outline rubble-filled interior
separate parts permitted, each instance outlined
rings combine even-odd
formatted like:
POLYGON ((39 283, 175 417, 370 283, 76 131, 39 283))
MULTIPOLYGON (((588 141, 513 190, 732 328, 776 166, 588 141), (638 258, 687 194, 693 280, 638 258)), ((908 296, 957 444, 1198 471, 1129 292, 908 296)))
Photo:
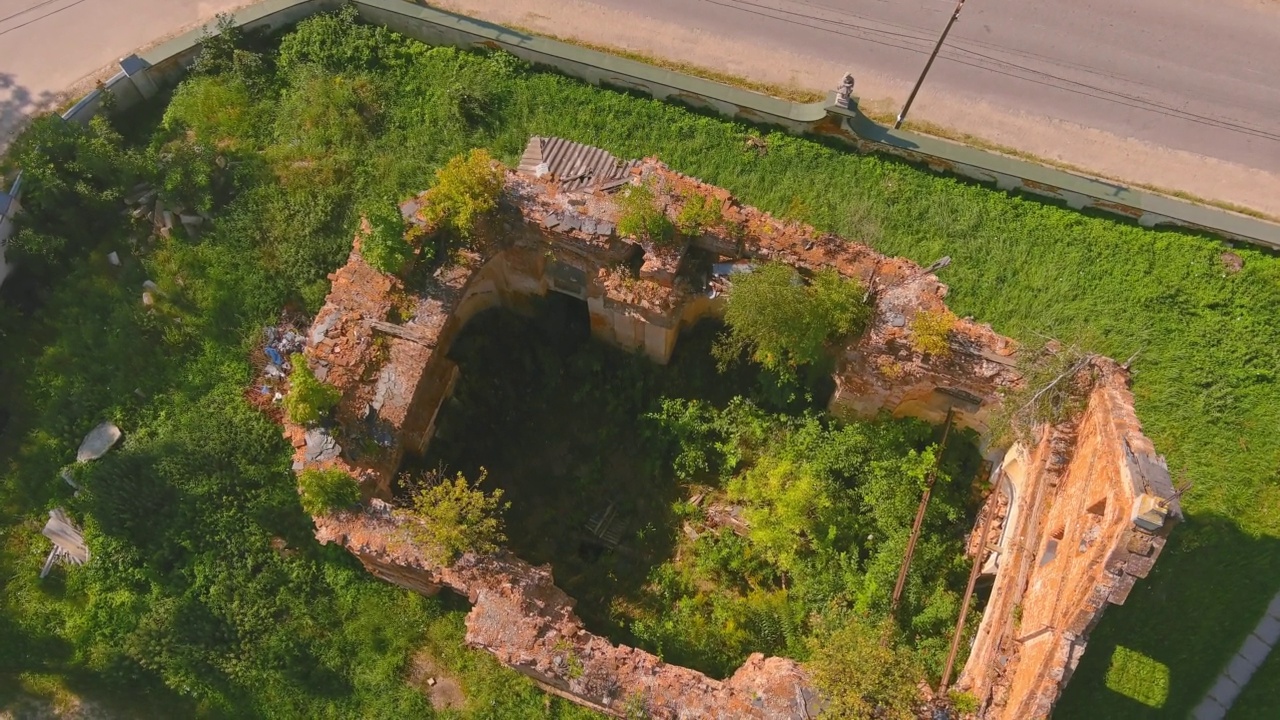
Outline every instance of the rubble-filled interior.
MULTIPOLYGON (((929 269, 737 204, 726 192, 672 172, 656 160, 622 163, 601 150, 533 137, 518 170, 507 174, 503 208, 473 252, 456 254, 424 287, 408 289, 364 264, 357 247, 347 265, 333 274, 333 290, 309 332, 306 352, 313 368, 344 394, 336 415, 342 438, 321 429, 286 426, 298 452, 296 467, 338 466, 359 478, 371 509, 316 519, 318 538, 343 543, 379 577, 427 593, 447 585, 474 602, 467 638, 552 691, 619 717, 638 696, 652 717, 813 717, 820 705, 802 667, 791 661, 754 655, 723 683, 588 632, 549 572, 504 553, 494 557, 465 556, 451 567, 439 567, 393 539, 395 522, 385 509, 404 454, 427 451, 437 428, 440 408, 458 382, 458 367, 446 355, 464 326, 483 310, 500 306, 521 310, 552 291, 585 301, 592 336, 666 364, 683 330, 720 311, 719 287, 699 281, 705 260, 777 260, 807 273, 826 266, 866 285, 875 307, 871 327, 839 353, 829 410, 843 417, 868 417, 880 412, 955 423, 985 434, 1003 390, 1018 387, 1013 342, 967 319, 958 320, 946 335, 947 353, 922 353, 913 345, 914 317, 944 311, 945 287, 929 269), (668 215, 676 218, 691 197, 711 198, 719 216, 673 245, 637 244, 616 236, 617 210, 610 192, 640 182, 655 188, 668 215), (387 321, 392 305, 405 294, 411 300, 399 323, 387 321)), ((1166 470, 1133 415, 1124 369, 1104 357, 1089 359, 1093 388, 1082 416, 1059 426, 1039 428, 1032 443, 987 449, 994 463, 993 488, 977 525, 991 530, 970 544, 993 590, 974 646, 955 686, 975 695, 986 718, 1045 718, 1078 660, 1106 602, 1122 602, 1133 582, 1148 572, 1180 510, 1166 470)))

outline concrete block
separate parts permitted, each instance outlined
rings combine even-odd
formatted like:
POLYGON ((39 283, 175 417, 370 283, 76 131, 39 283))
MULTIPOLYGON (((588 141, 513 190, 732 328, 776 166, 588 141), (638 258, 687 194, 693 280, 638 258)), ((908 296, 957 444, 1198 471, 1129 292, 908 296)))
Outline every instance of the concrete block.
POLYGON ((1238 653, 1232 657, 1225 671, 1226 676, 1240 687, 1244 687, 1249 681, 1256 670, 1259 663, 1254 661, 1251 657, 1238 653))
POLYGON ((1263 619, 1259 623, 1253 634, 1269 646, 1274 647, 1280 640, 1280 618, 1270 615, 1264 615, 1263 619))
POLYGON ((1245 640, 1238 653, 1239 656, 1245 658, 1255 669, 1263 663, 1272 650, 1272 645, 1265 642, 1256 635, 1251 634, 1245 640))
POLYGON ((1268 615, 1273 617, 1280 618, 1280 593, 1278 593, 1272 600, 1268 609, 1268 615))
POLYGON ((1227 708, 1209 696, 1203 700, 1194 710, 1192 714, 1193 720, 1221 720, 1226 717, 1227 708))
POLYGON ((654 362, 665 365, 669 361, 672 350, 673 352, 676 332, 672 329, 667 328, 651 323, 643 323, 645 349, 646 353, 654 362))
POLYGON ((1220 676, 1209 692, 1207 698, 1212 699, 1225 707, 1229 707, 1234 701, 1239 694, 1241 689, 1239 685, 1224 673, 1220 676))
POLYGON ((134 53, 120 60, 119 65, 121 69, 129 79, 141 96, 145 99, 153 98, 158 93, 158 87, 147 71, 151 65, 134 53))

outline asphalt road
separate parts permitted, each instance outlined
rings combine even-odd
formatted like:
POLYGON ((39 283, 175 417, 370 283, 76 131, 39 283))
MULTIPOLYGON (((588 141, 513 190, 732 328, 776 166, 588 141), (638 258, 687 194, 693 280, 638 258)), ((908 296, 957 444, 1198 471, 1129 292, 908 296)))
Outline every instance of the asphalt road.
MULTIPOLYGON (((1275 0, 969 0, 922 90, 922 98, 943 88, 956 96, 982 99, 1000 108, 1054 118, 1273 172, 1280 171, 1280 3, 1275 0)), ((598 4, 835 62, 909 84, 914 80, 954 4, 948 0, 592 0, 598 4)), ((233 0, 0 0, 0 142, 21 117, 52 103, 70 85, 141 46, 244 1, 233 0)))
MULTIPOLYGON (((1280 3, 1268 0, 968 0, 919 96, 941 88, 961 97, 982 98, 997 107, 1068 121, 1164 146, 1275 172, 1280 170, 1280 3)), ((591 0, 595 3, 720 35, 750 40, 794 53, 839 62, 909 84, 915 80, 955 4, 953 0, 591 0)))
POLYGON ((218 12, 243 4, 244 0, 0 0, 0 148, 11 129, 26 115, 56 103, 60 94, 78 81, 137 49, 173 32, 211 17, 218 12))

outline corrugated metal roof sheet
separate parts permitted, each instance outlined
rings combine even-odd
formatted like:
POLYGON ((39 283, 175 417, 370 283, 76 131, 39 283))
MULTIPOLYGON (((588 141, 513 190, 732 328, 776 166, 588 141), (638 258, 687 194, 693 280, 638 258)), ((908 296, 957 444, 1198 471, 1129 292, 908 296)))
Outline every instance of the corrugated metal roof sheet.
POLYGON ((565 191, 592 189, 608 190, 618 187, 627 181, 632 168, 640 165, 638 160, 623 161, 604 150, 558 138, 547 138, 535 136, 531 138, 522 157, 517 171, 539 177, 550 176, 565 191))

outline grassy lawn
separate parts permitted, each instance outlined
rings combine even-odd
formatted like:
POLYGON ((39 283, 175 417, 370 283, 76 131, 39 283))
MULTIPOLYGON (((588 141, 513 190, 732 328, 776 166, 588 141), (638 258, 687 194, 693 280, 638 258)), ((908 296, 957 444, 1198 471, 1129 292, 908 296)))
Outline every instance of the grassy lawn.
MULTIPOLYGON (((343 260, 361 203, 388 202, 423 188, 444 159, 478 145, 513 165, 530 135, 556 135, 605 148, 622 157, 657 155, 676 169, 728 188, 747 202, 927 264, 946 254, 951 307, 1018 339, 1052 335, 1133 363, 1138 413, 1176 480, 1195 483, 1184 502, 1189 522, 1177 531, 1151 577, 1101 623, 1055 718, 1181 718, 1195 705, 1280 586, 1280 321, 1280 257, 1249 248, 1230 249, 1244 264, 1238 273, 1224 266, 1222 242, 1181 232, 1148 230, 932 175, 895 160, 862 156, 529 70, 510 58, 437 49, 324 19, 311 21, 264 68, 234 66, 227 76, 179 91, 174 127, 120 123, 138 145, 183 152, 184 138, 203 137, 237 160, 224 187, 167 175, 178 193, 212 192, 215 222, 199 240, 178 238, 137 256, 126 252, 132 230, 119 224, 117 203, 101 216, 117 226, 94 236, 42 286, 9 281, 0 322, 0 382, 11 419, 0 445, 3 589, 0 593, 0 693, 87 673, 99 686, 143 688, 162 705, 208 715, 378 716, 420 710, 423 700, 400 682, 408 657, 439 620, 458 628, 457 612, 367 580, 350 559, 315 547, 294 494, 287 449, 274 428, 240 401, 252 340, 286 306, 315 311, 325 291, 325 275, 343 260), (34 581, 45 544, 35 536, 46 508, 61 504, 84 517, 98 561, 55 584, 34 581), (88 428, 110 417, 129 438, 111 457, 76 476, 95 489, 76 499, 56 475, 88 428), (165 323, 140 309, 139 287, 150 277, 180 300, 165 323), (277 535, 301 552, 284 558, 270 548, 277 535), (744 143, 754 133, 766 139, 763 155, 744 143), (113 270, 104 259, 120 249, 125 267, 113 270), (281 675, 290 662, 304 672, 281 675)), ((475 717, 542 717, 542 700, 527 683, 485 669, 473 682, 509 712, 477 706, 475 717)), ((1280 665, 1273 657, 1241 701, 1240 717, 1274 707, 1280 665)))

